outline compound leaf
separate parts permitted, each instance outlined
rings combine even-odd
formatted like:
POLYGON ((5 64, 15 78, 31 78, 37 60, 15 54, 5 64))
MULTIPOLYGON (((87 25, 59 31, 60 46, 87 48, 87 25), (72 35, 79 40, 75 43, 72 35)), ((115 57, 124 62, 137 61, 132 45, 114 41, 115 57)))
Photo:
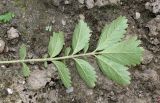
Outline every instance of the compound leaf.
POLYGON ((91 34, 90 35, 91 30, 90 29, 87 25, 83 20, 80 20, 78 24, 76 25, 73 35, 72 42, 73 54, 75 54, 84 48, 89 41, 91 34))
POLYGON ((125 85, 123 86, 130 84, 130 81, 131 79, 129 75, 131 74, 127 71, 128 69, 128 68, 120 64, 106 58, 106 57, 99 55, 98 57, 97 55, 98 63, 102 72, 109 78, 117 83, 121 85, 125 85))
POLYGON ((61 51, 63 47, 64 43, 64 36, 63 32, 61 32, 57 33, 53 32, 53 36, 50 37, 50 39, 48 47, 48 52, 50 56, 50 57, 54 57, 58 55, 61 51))
POLYGON ((53 62, 57 68, 58 70, 59 75, 63 83, 66 88, 70 88, 71 86, 71 78, 69 70, 64 63, 63 63, 59 61, 53 61, 53 62))
POLYGON ((98 45, 96 49, 98 52, 98 50, 102 50, 106 49, 112 45, 118 42, 124 37, 124 33, 127 31, 125 30, 128 26, 126 17, 122 16, 121 16, 119 17, 115 20, 109 25, 106 24, 103 30, 102 31, 100 38, 98 42, 98 45))
POLYGON ((97 81, 96 78, 97 78, 96 73, 93 67, 87 62, 81 59, 76 59, 78 58, 74 59, 76 63, 76 65, 78 72, 79 73, 81 78, 85 81, 88 86, 92 88, 95 86, 95 82, 97 81))
POLYGON ((138 47, 140 43, 139 39, 138 41, 137 38, 138 37, 133 37, 127 40, 125 40, 116 44, 101 52, 102 54, 110 60, 114 61, 123 65, 129 65, 127 66, 139 64, 141 61, 142 54, 143 50, 141 47, 138 47))
POLYGON ((2 15, 0 15, 0 22, 4 22, 4 23, 8 22, 15 16, 14 13, 9 12, 7 13, 6 13, 2 15))
POLYGON ((26 48, 25 44, 22 44, 19 50, 19 55, 21 60, 24 60, 26 56, 26 48))
POLYGON ((28 77, 29 76, 31 71, 30 70, 28 66, 24 63, 22 63, 22 67, 23 65, 22 69, 22 73, 24 77, 28 77))

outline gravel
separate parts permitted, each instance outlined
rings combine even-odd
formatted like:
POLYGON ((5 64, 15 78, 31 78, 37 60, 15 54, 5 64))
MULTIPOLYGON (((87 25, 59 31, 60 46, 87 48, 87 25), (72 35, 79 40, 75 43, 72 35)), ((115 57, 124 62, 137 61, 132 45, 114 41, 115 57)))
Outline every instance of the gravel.
POLYGON ((149 10, 154 13, 160 13, 160 0, 151 0, 145 4, 145 8, 149 10))

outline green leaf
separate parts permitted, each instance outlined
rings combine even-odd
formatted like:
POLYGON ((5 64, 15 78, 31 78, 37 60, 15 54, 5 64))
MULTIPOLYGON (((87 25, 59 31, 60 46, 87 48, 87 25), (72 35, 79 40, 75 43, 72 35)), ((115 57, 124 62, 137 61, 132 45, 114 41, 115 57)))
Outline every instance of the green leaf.
POLYGON ((88 50, 89 48, 89 43, 87 43, 84 48, 83 50, 85 54, 88 50))
POLYGON ((69 48, 68 46, 65 50, 65 56, 68 56, 70 54, 71 50, 70 46, 69 48))
POLYGON ((6 13, 2 15, 0 15, 0 22, 4 22, 4 23, 8 22, 15 16, 14 13, 9 12, 7 13, 6 13))
POLYGON ((133 65, 140 64, 143 52, 143 49, 140 47, 138 47, 140 43, 140 42, 138 39, 137 41, 137 37, 133 37, 129 39, 116 44, 109 48, 101 52, 102 54, 110 60, 114 61, 121 64, 131 66, 129 65, 133 65))
POLYGON ((50 37, 49 45, 48 48, 48 52, 50 56, 50 57, 54 57, 58 55, 61 51, 63 47, 64 43, 64 36, 63 32, 55 33, 54 31, 53 36, 50 37))
POLYGON ((95 82, 97 81, 96 78, 97 78, 96 73, 93 67, 87 62, 81 59, 76 59, 78 58, 74 59, 76 61, 76 65, 78 72, 79 73, 81 78, 85 81, 88 86, 92 88, 95 86, 95 82))
POLYGON ((19 50, 19 55, 21 60, 24 60, 26 56, 26 45, 24 44, 22 44, 19 50))
POLYGON ((70 88, 71 86, 71 78, 69 70, 65 65, 65 64, 59 61, 51 61, 54 63, 58 70, 59 75, 63 83, 66 88, 70 88))
POLYGON ((130 84, 130 81, 131 79, 129 75, 131 74, 127 71, 128 69, 128 68, 120 64, 106 58, 107 57, 101 56, 99 55, 98 57, 97 55, 98 63, 102 72, 109 78, 117 83, 121 85, 125 85, 123 86, 130 84))
POLYGON ((122 16, 119 17, 115 20, 109 25, 108 26, 107 23, 102 31, 100 38, 98 42, 98 45, 96 49, 98 52, 98 50, 102 50, 106 49, 116 43, 120 41, 121 41, 121 40, 124 36, 124 35, 126 32, 126 30, 125 30, 128 26, 126 17, 122 16))
POLYGON ((23 67, 22 68, 22 73, 24 77, 28 77, 30 74, 30 70, 28 66, 24 63, 22 63, 23 67))
POLYGON ((73 35, 72 42, 73 54, 75 54, 83 49, 89 41, 91 34, 90 35, 91 30, 90 29, 87 25, 83 20, 80 20, 78 24, 79 25, 76 25, 73 35))

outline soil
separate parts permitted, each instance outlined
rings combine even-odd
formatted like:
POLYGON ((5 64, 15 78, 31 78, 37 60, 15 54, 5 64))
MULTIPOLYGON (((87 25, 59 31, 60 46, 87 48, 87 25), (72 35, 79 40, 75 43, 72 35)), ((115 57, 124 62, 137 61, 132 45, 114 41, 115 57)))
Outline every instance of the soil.
MULTIPOLYGON (((96 87, 93 89, 88 88, 80 78, 77 73, 73 64, 72 61, 68 62, 71 73, 73 84, 73 91, 70 93, 66 92, 65 88, 62 84, 55 70, 51 78, 43 79, 42 89, 38 87, 30 88, 28 85, 29 79, 23 77, 21 73, 21 64, 14 64, 0 65, 0 103, 160 103, 160 52, 160 19, 159 12, 152 12, 152 8, 148 9, 146 7, 146 3, 153 3, 155 0, 123 0, 119 3, 114 4, 110 3, 105 3, 107 4, 100 7, 95 5, 91 8, 87 8, 85 2, 80 3, 81 0, 20 0, 0 0, 0 14, 10 11, 15 13, 15 18, 11 22, 4 24, 0 24, 0 37, 5 43, 5 47, 4 51, 0 55, 0 60, 7 60, 18 59, 18 50, 19 46, 23 43, 27 45, 28 51, 27 58, 39 58, 44 56, 47 52, 47 48, 49 37, 53 34, 45 30, 46 26, 52 26, 52 31, 61 31, 65 32, 65 37, 66 47, 71 44, 71 39, 74 28, 79 18, 83 16, 93 31, 91 39, 90 51, 94 50, 102 28, 106 24, 104 23, 109 23, 120 15, 123 15, 127 17, 129 26, 127 33, 127 35, 137 35, 142 42, 142 46, 145 50, 142 63, 130 69, 132 80, 131 84, 127 87, 123 87, 116 84, 102 75, 98 68, 95 61, 90 57, 90 62, 96 69, 98 77, 98 81, 96 87), (12 39, 8 39, 7 35, 7 31, 13 27, 19 31, 19 37, 12 39), (140 14, 138 18, 136 16, 137 13, 140 14)), ((46 77, 44 71, 47 71, 42 63, 29 63, 31 70, 35 73, 43 73, 42 77, 46 77)), ((48 68, 55 68, 50 63, 48 68)), ((35 79, 34 75, 32 75, 35 79)))

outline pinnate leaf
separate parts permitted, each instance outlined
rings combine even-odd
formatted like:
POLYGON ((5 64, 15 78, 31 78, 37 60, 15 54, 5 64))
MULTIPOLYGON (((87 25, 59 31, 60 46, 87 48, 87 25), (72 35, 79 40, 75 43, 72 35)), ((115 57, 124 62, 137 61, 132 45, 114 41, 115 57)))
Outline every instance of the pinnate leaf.
POLYGON ((19 55, 21 60, 24 60, 26 56, 26 46, 23 44, 22 44, 19 50, 19 55))
POLYGON ((59 75, 63 83, 66 88, 70 88, 71 86, 71 78, 69 70, 64 63, 63 63, 59 61, 53 61, 53 62, 57 68, 58 70, 59 75))
POLYGON ((54 31, 53 36, 50 37, 50 39, 48 47, 48 52, 50 56, 50 57, 54 57, 58 55, 61 51, 63 47, 64 43, 64 36, 63 32, 55 33, 54 31))
POLYGON ((128 69, 128 68, 120 64, 106 58, 106 57, 99 55, 98 57, 97 55, 98 63, 102 72, 109 78, 117 83, 121 85, 125 85, 123 86, 130 84, 130 81, 131 79, 129 75, 131 74, 127 71, 128 69))
POLYGON ((116 43, 120 41, 121 41, 121 40, 124 36, 124 35, 126 32, 126 30, 125 30, 128 26, 126 17, 122 16, 119 17, 110 24, 108 26, 107 23, 102 31, 100 38, 98 42, 98 45, 96 50, 99 51, 97 50, 102 50, 106 49, 116 43))
POLYGON ((124 65, 129 65, 127 66, 139 64, 141 62, 142 52, 143 54, 143 50, 140 46, 139 48, 140 41, 136 39, 138 38, 137 37, 133 37, 131 38, 130 38, 121 42, 120 42, 116 44, 101 52, 104 56, 108 58, 108 59, 121 64, 124 65))
POLYGON ((80 20, 78 24, 76 25, 73 35, 72 42, 73 54, 75 54, 84 48, 89 41, 91 34, 90 35, 91 30, 90 29, 87 25, 83 20, 80 20))
POLYGON ((24 77, 28 77, 30 74, 30 70, 28 66, 24 63, 22 63, 22 67, 23 65, 22 69, 22 73, 24 77))
POLYGON ((96 73, 93 67, 87 62, 81 59, 76 59, 78 58, 74 59, 76 63, 77 70, 80 75, 80 76, 86 83, 89 87, 93 88, 95 85, 96 80, 97 82, 96 77, 97 79, 96 73))

